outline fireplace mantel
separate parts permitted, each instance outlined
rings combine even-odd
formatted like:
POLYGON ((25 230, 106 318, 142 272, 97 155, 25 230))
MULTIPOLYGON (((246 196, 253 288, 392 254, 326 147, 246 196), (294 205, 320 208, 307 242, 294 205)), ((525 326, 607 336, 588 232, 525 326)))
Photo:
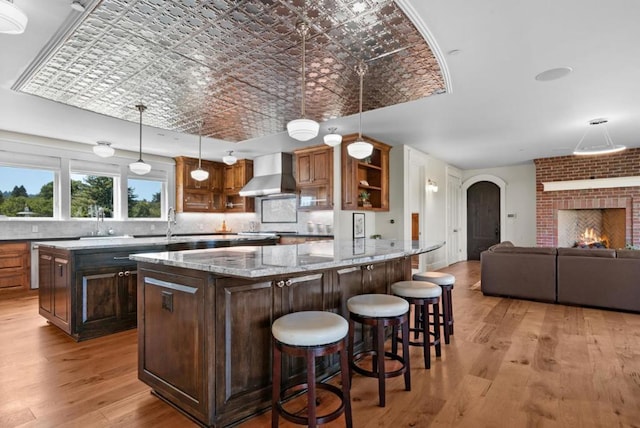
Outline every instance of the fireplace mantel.
POLYGON ((602 178, 594 179, 572 180, 563 181, 543 182, 543 192, 553 191, 578 190, 591 189, 598 189, 624 187, 633 187, 640 186, 640 176, 630 176, 626 177, 602 178))

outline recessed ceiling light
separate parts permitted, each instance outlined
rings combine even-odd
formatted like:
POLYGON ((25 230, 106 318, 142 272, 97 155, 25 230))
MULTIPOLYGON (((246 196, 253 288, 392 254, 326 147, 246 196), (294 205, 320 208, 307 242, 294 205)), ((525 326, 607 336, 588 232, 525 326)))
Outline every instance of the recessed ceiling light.
POLYGON ((535 76, 535 80, 542 81, 547 81, 556 80, 564 77, 571 73, 574 70, 570 67, 559 67, 557 68, 549 69, 540 73, 535 76))

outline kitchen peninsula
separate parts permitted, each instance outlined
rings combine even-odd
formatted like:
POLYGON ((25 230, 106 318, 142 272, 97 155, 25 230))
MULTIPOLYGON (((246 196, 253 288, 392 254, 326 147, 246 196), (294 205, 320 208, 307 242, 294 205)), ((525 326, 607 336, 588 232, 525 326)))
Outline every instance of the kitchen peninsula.
POLYGON ((136 313, 137 309, 136 297, 137 277, 136 264, 129 259, 130 254, 137 252, 186 250, 187 249, 225 247, 241 245, 275 245, 278 236, 196 235, 192 236, 154 237, 109 236, 85 239, 65 240, 39 242, 34 245, 38 248, 39 313, 50 322, 78 341, 96 337, 136 327, 137 319, 136 313))
MULTIPOLYGON (((444 243, 425 243, 363 239, 359 240, 318 241, 292 245, 256 246, 134 254, 130 258, 138 262, 138 377, 152 388, 154 394, 179 409, 199 424, 216 427, 227 426, 265 410, 270 405, 271 377, 271 323, 285 313, 307 310, 322 310, 347 315, 346 302, 350 296, 367 293, 387 293, 392 282, 411 278, 410 256, 440 248, 444 243)), ((283 378, 288 381, 300 379, 304 372, 304 365, 297 359, 289 358, 284 361, 283 378)), ((318 374, 326 378, 336 372, 338 367, 333 357, 318 359, 318 374)), ((360 330, 356 334, 356 347, 361 347, 367 339, 360 330)))

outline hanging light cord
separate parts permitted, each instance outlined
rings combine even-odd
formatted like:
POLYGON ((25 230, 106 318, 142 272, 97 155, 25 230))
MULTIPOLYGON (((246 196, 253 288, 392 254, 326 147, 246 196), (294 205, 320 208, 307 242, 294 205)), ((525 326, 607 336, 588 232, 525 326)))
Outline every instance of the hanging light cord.
POLYGON ((203 121, 200 121, 199 126, 199 160, 198 169, 201 169, 201 157, 202 159, 201 152, 201 143, 202 135, 203 121))
POLYGON ((363 93, 363 75, 367 73, 367 68, 366 64, 362 61, 355 67, 355 72, 359 75, 360 79, 359 105, 359 139, 362 139, 362 115, 363 93))
POLYGON ((139 111, 140 115, 139 126, 139 161, 142 162, 142 114, 145 109, 146 111, 146 106, 139 104, 140 105, 136 105, 136 107, 139 111))
POLYGON ((303 21, 300 21, 297 25, 297 29, 298 33, 302 36, 302 84, 301 88, 302 92, 301 108, 302 118, 306 118, 305 113, 305 73, 306 43, 306 36, 309 30, 309 26, 303 21))

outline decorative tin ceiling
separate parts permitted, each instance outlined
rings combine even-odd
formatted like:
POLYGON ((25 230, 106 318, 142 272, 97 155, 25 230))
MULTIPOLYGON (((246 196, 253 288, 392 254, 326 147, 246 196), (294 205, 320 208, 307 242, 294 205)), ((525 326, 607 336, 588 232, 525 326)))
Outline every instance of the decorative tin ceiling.
POLYGON ((445 86, 438 63, 426 42, 409 20, 392 0, 307 0, 306 11, 302 0, 103 0, 95 3, 92 10, 29 76, 23 76, 18 90, 95 112, 135 122, 140 119, 135 104, 142 103, 148 107, 144 116, 144 124, 180 132, 197 133, 199 119, 205 119, 203 135, 235 142, 285 131, 287 121, 301 117, 301 39, 296 30, 296 22, 303 18, 311 26, 306 45, 306 117, 319 121, 355 114, 358 110, 359 81, 353 67, 362 59, 368 62, 368 73, 364 78, 363 110, 370 110, 414 100, 444 91, 445 86))

